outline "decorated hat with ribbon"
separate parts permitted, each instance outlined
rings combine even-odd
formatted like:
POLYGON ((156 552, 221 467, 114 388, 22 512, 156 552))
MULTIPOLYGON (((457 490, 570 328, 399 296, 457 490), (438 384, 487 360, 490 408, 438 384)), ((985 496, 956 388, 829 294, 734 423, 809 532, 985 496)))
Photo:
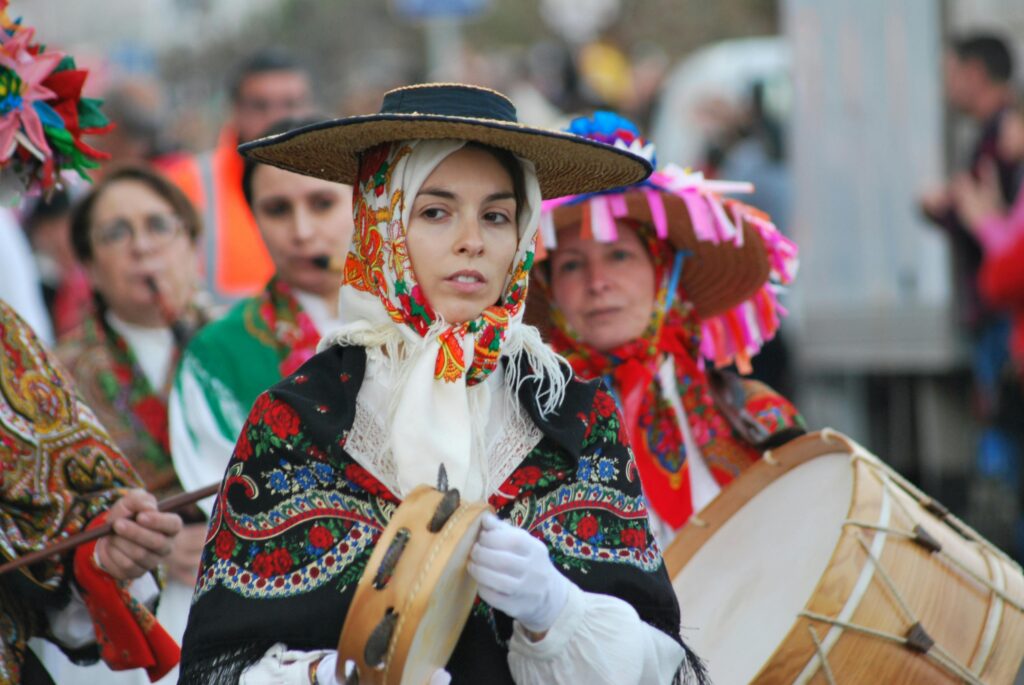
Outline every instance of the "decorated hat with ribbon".
POLYGON ((73 57, 47 49, 34 39, 35 30, 22 24, 20 19, 11 20, 7 12, 8 0, 0 0, 0 189, 7 195, 48 191, 59 183, 61 170, 73 170, 84 178, 108 156, 83 142, 83 135, 102 133, 110 129, 110 124, 99 108, 100 100, 82 97, 82 90, 88 71, 77 68, 73 57))
POLYGON ((551 198, 637 182, 650 174, 651 167, 646 159, 595 140, 560 131, 528 126, 519 122, 515 106, 507 97, 493 90, 469 84, 427 83, 396 88, 384 94, 380 112, 325 121, 243 144, 238 148, 247 158, 294 172, 346 184, 355 184, 362 154, 384 143, 415 139, 428 140, 445 139, 471 141, 507 150, 533 163, 543 198, 551 198))
MULTIPOLYGON (((702 321, 701 354, 719 366, 737 363, 741 369, 748 367, 750 358, 776 333, 784 310, 778 300, 779 289, 793 280, 797 267, 797 246, 780 232, 765 213, 739 201, 723 197, 721 193, 751 192, 751 184, 704 179, 703 173, 686 170, 670 163, 639 183, 601 192, 570 196, 544 201, 537 258, 557 249, 559 233, 568 230, 578 230, 585 237, 600 241, 615 241, 623 218, 651 226, 657 236, 686 254, 679 285, 702 321)), ((611 145, 644 157, 657 169, 654 144, 643 139, 634 123, 612 112, 596 112, 592 116, 575 118, 567 130, 582 137, 611 145)))

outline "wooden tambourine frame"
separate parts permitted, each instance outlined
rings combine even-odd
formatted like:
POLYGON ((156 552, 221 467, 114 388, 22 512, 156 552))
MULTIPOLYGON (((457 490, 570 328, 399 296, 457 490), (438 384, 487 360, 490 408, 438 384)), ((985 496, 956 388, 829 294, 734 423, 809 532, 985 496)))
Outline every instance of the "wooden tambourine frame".
POLYGON ((340 682, 381 685, 424 685, 436 670, 445 666, 462 632, 477 594, 477 585, 465 568, 481 525, 481 517, 492 509, 484 502, 460 503, 458 490, 442 491, 425 485, 415 488, 396 510, 376 545, 357 587, 339 639, 337 677, 340 682), (347 661, 355 662, 355 673, 345 674, 347 661))

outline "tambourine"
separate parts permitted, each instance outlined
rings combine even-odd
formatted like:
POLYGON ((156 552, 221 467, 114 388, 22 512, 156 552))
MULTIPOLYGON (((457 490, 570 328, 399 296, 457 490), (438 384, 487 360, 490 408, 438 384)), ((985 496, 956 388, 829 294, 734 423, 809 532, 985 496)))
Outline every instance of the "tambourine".
POLYGON ((418 487, 398 506, 376 545, 357 587, 339 639, 337 678, 347 685, 425 685, 435 671, 446 666, 466 623, 477 593, 477 582, 467 573, 467 563, 481 526, 482 516, 492 509, 484 502, 462 503, 457 489, 447 489, 442 475, 439 489, 424 485, 418 487), (345 669, 348 661, 354 662, 355 668, 345 669))

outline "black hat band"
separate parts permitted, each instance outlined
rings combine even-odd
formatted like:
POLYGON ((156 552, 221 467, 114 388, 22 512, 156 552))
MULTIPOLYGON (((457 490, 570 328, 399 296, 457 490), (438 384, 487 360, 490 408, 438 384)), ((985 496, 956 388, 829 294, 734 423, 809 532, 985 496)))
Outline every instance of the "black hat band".
POLYGON ((427 114, 496 120, 512 123, 517 123, 517 113, 512 103, 497 93, 478 88, 469 88, 453 85, 403 88, 388 92, 384 97, 380 114, 427 114))

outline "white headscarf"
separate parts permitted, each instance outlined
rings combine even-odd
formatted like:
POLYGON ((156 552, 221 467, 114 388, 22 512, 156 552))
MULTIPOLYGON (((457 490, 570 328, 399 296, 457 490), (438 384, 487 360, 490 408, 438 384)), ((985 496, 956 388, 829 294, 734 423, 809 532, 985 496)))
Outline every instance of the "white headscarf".
POLYGON ((354 194, 355 232, 347 260, 339 304, 341 327, 321 341, 321 349, 332 344, 365 346, 371 361, 385 366, 391 395, 385 424, 397 473, 401 498, 420 483, 435 484, 439 465, 444 464, 451 486, 463 489, 470 480, 471 455, 485 444, 483 432, 494 392, 501 391, 518 407, 515 392, 521 379, 518 363, 509 364, 502 384, 487 381, 503 356, 515 359, 524 352, 534 375, 548 378, 540 404, 543 413, 555 411, 563 399, 567 376, 563 360, 545 345, 536 329, 522 323, 528 278, 539 221, 541 193, 532 162, 520 159, 525 183, 525 204, 517 210, 518 246, 498 304, 485 310, 477 319, 459 324, 447 323, 431 309, 414 277, 405 239, 414 200, 423 183, 443 160, 467 144, 459 140, 417 140, 384 144, 364 153, 354 194))

